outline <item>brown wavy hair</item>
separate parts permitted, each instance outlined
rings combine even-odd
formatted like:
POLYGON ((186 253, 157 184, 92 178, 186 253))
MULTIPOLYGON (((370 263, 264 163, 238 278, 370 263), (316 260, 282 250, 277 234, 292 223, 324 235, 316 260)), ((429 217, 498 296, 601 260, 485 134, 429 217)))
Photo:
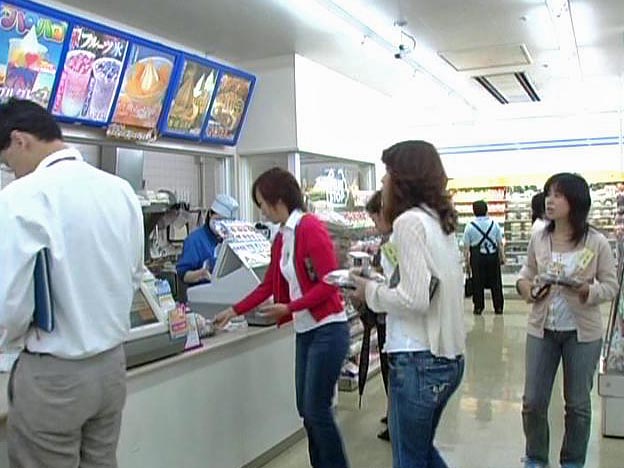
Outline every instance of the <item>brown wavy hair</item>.
POLYGON ((384 213, 387 220, 391 223, 400 215, 411 208, 425 205, 438 214, 442 230, 447 234, 455 232, 457 225, 457 214, 446 187, 448 179, 436 148, 430 143, 423 141, 405 141, 396 144, 384 151, 382 155, 382 160, 385 164, 390 180, 386 182, 388 189, 384 194, 384 213))

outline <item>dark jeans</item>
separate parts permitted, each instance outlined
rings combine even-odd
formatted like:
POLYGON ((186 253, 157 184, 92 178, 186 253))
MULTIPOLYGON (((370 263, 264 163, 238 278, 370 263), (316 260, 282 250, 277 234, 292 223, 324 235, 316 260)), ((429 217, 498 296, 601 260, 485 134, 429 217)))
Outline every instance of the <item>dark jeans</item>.
POLYGON ((393 456, 393 468, 447 468, 446 464, 433 444, 437 427, 442 413, 448 401, 460 384, 464 370, 464 358, 448 359, 434 356, 428 351, 422 352, 402 352, 389 354, 390 380, 390 399, 389 425, 393 456))
POLYGON ((332 400, 341 369, 349 347, 349 329, 346 321, 328 324, 304 333, 298 333, 296 337, 296 369, 295 367, 297 409, 302 418, 308 436, 310 461, 313 468, 346 468, 348 465, 341 437, 332 412, 332 400))
POLYGON ((492 299, 494 310, 499 312, 503 312, 504 302, 500 261, 498 253, 490 254, 481 254, 477 248, 471 248, 470 253, 470 260, 473 282, 473 303, 475 311, 482 311, 484 308, 484 289, 490 289, 492 294, 492 299))
POLYGON ((542 466, 548 464, 549 450, 549 435, 548 410, 554 381, 560 361, 563 360, 563 377, 565 408, 565 431, 560 456, 560 463, 567 467, 580 467, 584 466, 591 425, 591 406, 590 393, 592 388, 594 375, 601 351, 602 340, 587 342, 578 342, 576 331, 556 332, 545 330, 543 339, 528 335, 526 346, 526 371, 522 413, 524 430, 526 441, 526 466, 542 466))

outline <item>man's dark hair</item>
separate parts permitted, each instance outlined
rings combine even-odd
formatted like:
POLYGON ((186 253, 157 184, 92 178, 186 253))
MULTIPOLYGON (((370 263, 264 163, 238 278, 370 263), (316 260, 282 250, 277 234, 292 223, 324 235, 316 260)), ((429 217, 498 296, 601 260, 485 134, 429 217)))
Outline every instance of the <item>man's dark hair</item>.
POLYGON ((474 215, 477 216, 483 216, 487 215, 488 209, 487 203, 483 200, 479 200, 474 202, 472 206, 474 215))
POLYGON ((299 184, 294 176, 289 172, 278 167, 274 167, 261 174, 254 182, 252 188, 252 198, 256 206, 260 207, 257 197, 257 193, 260 193, 262 197, 269 205, 274 206, 281 200, 287 208, 289 213, 297 209, 305 212, 305 207, 303 195, 299 184))
POLYGON ((540 192, 532 197, 531 205, 532 213, 532 220, 533 224, 537 219, 544 219, 545 215, 545 192, 540 192))
POLYGON ((365 207, 366 212, 370 215, 375 214, 381 214, 382 210, 382 194, 381 190, 377 190, 371 197, 366 204, 365 207))
POLYGON ((59 126, 51 114, 45 109, 32 101, 22 100, 12 98, 7 102, 0 105, 0 152, 9 147, 11 142, 11 131, 18 130, 30 134, 42 141, 47 142, 51 142, 57 140, 62 140, 62 133, 59 126))

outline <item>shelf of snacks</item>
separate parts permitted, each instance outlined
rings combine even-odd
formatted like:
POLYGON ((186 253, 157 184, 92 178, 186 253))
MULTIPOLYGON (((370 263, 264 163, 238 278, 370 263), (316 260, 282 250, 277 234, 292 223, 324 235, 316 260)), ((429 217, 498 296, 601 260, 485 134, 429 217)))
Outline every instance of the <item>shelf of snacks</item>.
POLYGON ((488 204, 488 216, 495 221, 503 228, 505 220, 506 204, 505 196, 506 192, 505 187, 485 187, 483 188, 459 188, 451 190, 454 206, 458 213, 458 224, 456 232, 459 244, 463 249, 463 236, 466 225, 475 219, 472 206, 475 201, 482 200, 488 204))
POLYGON ((538 188, 535 186, 516 186, 509 188, 506 196, 507 208, 504 227, 505 237, 504 243, 505 247, 506 264, 503 268, 503 273, 517 273, 526 261, 527 246, 531 236, 532 228, 532 217, 531 202, 534 195, 538 193, 538 188))
MULTIPOLYGON (((620 287, 612 306, 605 336, 605 341, 602 353, 598 378, 598 392, 602 399, 601 405, 602 419, 602 432, 603 436, 624 437, 624 424, 621 416, 624 412, 624 254, 624 184, 617 184, 614 193, 615 209, 616 213, 614 222, 615 226, 614 231, 616 256, 618 260, 618 276, 620 287)), ((611 209, 610 203, 605 206, 604 202, 598 209, 611 209)))

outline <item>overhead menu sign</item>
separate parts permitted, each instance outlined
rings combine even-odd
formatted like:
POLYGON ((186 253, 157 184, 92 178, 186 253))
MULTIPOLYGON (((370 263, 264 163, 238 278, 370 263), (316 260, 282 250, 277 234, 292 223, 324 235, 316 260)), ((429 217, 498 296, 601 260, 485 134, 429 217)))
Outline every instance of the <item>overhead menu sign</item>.
POLYGON ((199 137, 202 129, 215 87, 218 73, 218 69, 190 60, 185 60, 183 66, 183 72, 172 100, 169 105, 165 130, 170 133, 199 137))
POLYGON ((228 72, 224 72, 221 76, 218 87, 217 94, 214 100, 210 113, 210 119, 208 123, 204 137, 213 140, 222 140, 226 142, 234 142, 241 124, 250 90, 252 81, 245 77, 237 76, 228 72))
POLYGON ((113 123, 149 129, 156 127, 162 110, 163 104, 169 85, 175 60, 175 55, 158 50, 143 46, 133 45, 130 54, 130 60, 124 74, 122 88, 114 108, 113 123))
POLYGON ((119 85, 122 66, 128 47, 128 41, 123 39, 88 28, 76 25, 72 30, 70 42, 54 104, 53 113, 60 116, 69 117, 103 123, 107 121, 115 94, 119 85))
POLYGON ((12 97, 31 100, 47 108, 55 81, 68 26, 67 22, 40 14, 5 2, 0 2, 0 103, 12 97))

